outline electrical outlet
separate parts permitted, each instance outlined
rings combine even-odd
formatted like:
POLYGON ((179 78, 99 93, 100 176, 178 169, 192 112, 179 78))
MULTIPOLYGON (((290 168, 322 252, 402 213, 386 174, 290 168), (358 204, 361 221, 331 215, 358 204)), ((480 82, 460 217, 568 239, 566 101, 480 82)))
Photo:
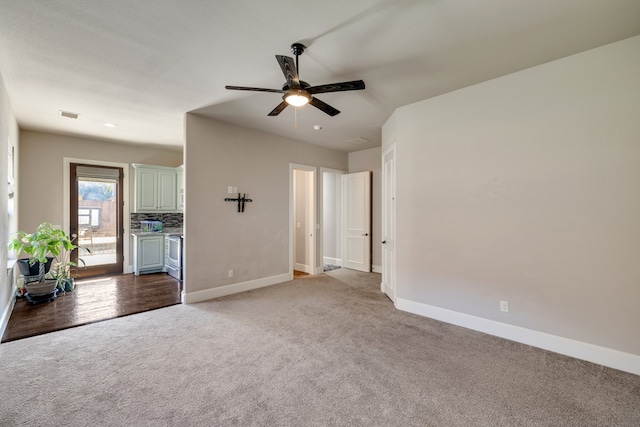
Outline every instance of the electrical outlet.
POLYGON ((228 272, 228 276, 229 278, 233 277, 233 270, 229 270, 228 272))
POLYGON ((508 301, 500 301, 500 311, 505 312, 509 312, 509 306, 508 301))

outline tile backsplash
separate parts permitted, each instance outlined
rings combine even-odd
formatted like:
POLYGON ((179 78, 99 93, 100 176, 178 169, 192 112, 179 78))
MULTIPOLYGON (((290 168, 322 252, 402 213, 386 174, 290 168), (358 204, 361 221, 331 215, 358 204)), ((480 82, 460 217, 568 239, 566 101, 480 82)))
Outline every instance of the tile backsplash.
POLYGON ((140 221, 150 220, 163 221, 163 229, 172 228, 183 228, 183 213, 130 213, 131 225, 131 232, 140 231, 141 227, 140 221))

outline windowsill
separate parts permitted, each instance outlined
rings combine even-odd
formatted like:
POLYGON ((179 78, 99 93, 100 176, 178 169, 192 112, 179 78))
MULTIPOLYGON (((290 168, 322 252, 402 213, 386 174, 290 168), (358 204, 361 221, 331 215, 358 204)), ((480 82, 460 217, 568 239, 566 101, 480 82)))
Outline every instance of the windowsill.
POLYGON ((9 274, 13 268, 17 261, 16 259, 12 260, 7 260, 7 274, 9 274))

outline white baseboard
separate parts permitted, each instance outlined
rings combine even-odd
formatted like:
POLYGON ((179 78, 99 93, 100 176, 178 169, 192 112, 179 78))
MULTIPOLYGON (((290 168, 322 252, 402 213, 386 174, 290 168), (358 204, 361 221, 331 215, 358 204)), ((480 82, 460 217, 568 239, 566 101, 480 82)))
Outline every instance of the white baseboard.
POLYGON ((316 274, 313 267, 312 266, 296 263, 295 264, 294 269, 298 271, 304 272, 310 274, 316 274))
POLYGON ((376 264, 372 265, 372 271, 373 273, 377 273, 381 274, 382 272, 382 266, 380 265, 374 265, 376 264))
POLYGON ((395 305, 398 309, 426 317, 518 342, 594 363, 635 374, 640 376, 640 356, 604 347, 549 334, 470 315, 396 297, 395 305))
POLYGON ((272 285, 292 280, 292 275, 289 273, 243 282, 237 283, 189 293, 183 293, 182 300, 183 303, 190 304, 208 300, 228 295, 234 294, 272 285))
POLYGON ((9 301, 6 302, 5 309, 2 314, 0 318, 0 339, 4 334, 10 317, 16 301, 15 294, 15 290, 12 283, 10 285, 13 291, 12 296, 9 301))
POLYGON ((342 266, 342 259, 335 258, 329 257, 323 257, 323 263, 326 264, 331 265, 342 266))

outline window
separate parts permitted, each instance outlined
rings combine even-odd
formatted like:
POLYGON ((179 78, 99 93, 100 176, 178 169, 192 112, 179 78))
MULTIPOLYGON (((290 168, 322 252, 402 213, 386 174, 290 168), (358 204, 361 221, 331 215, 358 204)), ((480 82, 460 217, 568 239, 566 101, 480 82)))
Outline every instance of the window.
POLYGON ((101 219, 101 208, 97 207, 91 208, 78 208, 78 222, 79 226, 84 227, 100 227, 101 219))

